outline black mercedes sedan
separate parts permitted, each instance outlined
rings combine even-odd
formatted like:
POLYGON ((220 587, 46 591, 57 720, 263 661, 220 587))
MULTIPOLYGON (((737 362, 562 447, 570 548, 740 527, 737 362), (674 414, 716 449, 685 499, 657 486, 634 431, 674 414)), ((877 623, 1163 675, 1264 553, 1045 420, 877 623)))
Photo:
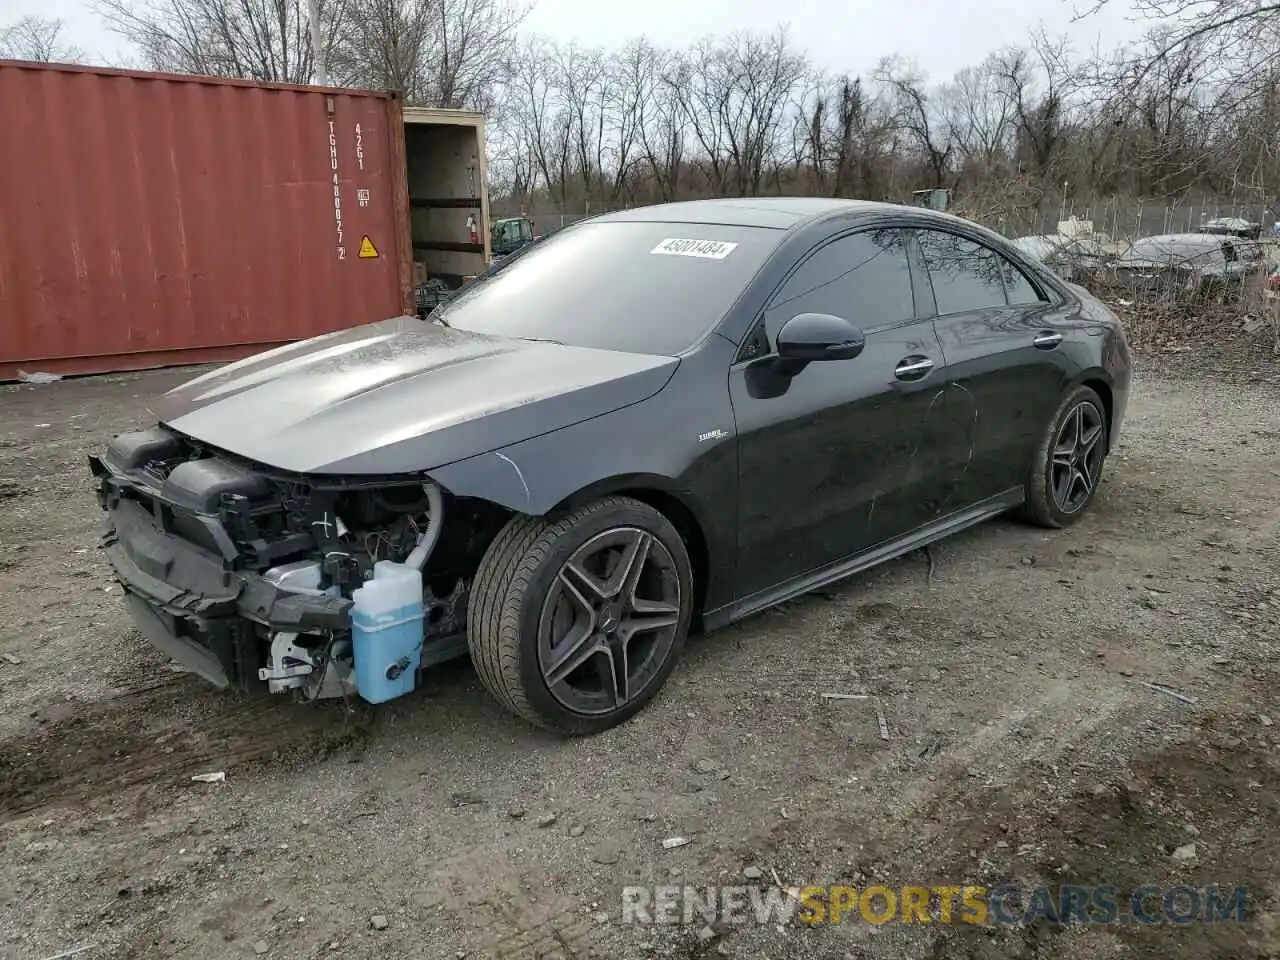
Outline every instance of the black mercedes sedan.
POLYGON ((103 543, 138 628, 155 646, 221 687, 264 687, 305 699, 358 696, 373 704, 406 694, 433 665, 468 652, 485 686, 508 710, 566 735, 597 733, 634 716, 663 686, 691 628, 714 629, 1010 510, 1048 528, 1074 523, 1088 508, 1122 424, 1130 378, 1130 352, 1118 320, 1083 289, 1065 283, 997 235, 956 217, 913 207, 832 199, 754 198, 659 205, 599 216, 523 249, 423 319, 400 317, 282 347, 204 374, 159 398, 154 428, 120 435, 91 463, 108 526, 103 543))

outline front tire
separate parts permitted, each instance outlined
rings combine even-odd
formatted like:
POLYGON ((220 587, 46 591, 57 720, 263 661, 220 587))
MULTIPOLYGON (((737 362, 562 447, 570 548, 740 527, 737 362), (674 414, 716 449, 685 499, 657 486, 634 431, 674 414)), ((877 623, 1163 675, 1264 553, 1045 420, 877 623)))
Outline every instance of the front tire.
POLYGON ((517 515, 504 527, 487 550, 476 575, 468 617, 468 641, 471 657, 484 686, 505 708, 532 723, 573 737, 601 732, 630 719, 652 699, 672 671, 689 631, 694 595, 690 560, 681 536, 667 518, 653 507, 628 497, 610 495, 554 521, 517 515))
POLYGON ((1079 386, 1066 395, 1042 437, 1026 483, 1025 514, 1030 521, 1047 528, 1061 528, 1072 524, 1084 514, 1093 500, 1100 482, 1109 442, 1109 428, 1105 407, 1098 394, 1088 386, 1079 386))

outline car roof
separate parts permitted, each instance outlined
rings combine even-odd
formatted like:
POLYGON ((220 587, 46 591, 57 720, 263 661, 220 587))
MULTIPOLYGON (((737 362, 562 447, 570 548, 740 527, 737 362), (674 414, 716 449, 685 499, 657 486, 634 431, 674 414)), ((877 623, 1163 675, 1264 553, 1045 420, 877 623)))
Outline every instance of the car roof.
MULTIPOLYGON (((904 211, 932 213, 924 208, 880 202, 831 198, 785 197, 752 197, 699 200, 656 204, 601 215, 596 221, 637 221, 759 227, 785 230, 834 215, 856 213, 869 215, 904 211)), ((939 220, 951 219, 939 214, 939 220)))

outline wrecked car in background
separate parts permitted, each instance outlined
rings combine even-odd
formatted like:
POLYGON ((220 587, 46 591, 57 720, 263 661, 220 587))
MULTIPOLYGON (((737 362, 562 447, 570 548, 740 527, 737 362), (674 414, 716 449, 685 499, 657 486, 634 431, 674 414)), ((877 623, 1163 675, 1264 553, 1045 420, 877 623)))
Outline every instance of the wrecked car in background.
POLYGON ((1070 525, 1089 508, 1124 419, 1130 356, 1120 323, 1096 297, 1064 283, 995 234, 948 214, 890 204, 795 198, 676 203, 606 214, 524 247, 434 309, 429 320, 398 318, 291 344, 204 374, 161 397, 154 428, 120 435, 90 464, 109 526, 103 544, 136 625, 155 646, 219 686, 265 686, 308 699, 357 695, 375 704, 412 692, 421 670, 468 652, 486 689, 513 714, 565 734, 591 734, 619 724, 645 706, 669 676, 691 626, 720 627, 1013 509, 1049 529, 1070 525))
POLYGON ((1091 237, 1059 235, 1036 235, 1020 237, 1012 241, 1023 252, 1048 267, 1065 280, 1076 283, 1085 283, 1094 278, 1114 257, 1101 239, 1091 237))
POLYGON ((1143 237, 1136 242, 1112 264, 1113 277, 1121 286, 1134 293, 1189 295, 1238 290, 1246 281, 1265 274, 1268 265, 1263 247, 1255 241, 1224 235, 1200 233, 1185 233, 1143 237))
POLYGON ((1253 222, 1237 217, 1223 217, 1208 220, 1200 226, 1197 232, 1203 234, 1232 236, 1244 239, 1256 240, 1260 239, 1262 232, 1262 223, 1253 222))

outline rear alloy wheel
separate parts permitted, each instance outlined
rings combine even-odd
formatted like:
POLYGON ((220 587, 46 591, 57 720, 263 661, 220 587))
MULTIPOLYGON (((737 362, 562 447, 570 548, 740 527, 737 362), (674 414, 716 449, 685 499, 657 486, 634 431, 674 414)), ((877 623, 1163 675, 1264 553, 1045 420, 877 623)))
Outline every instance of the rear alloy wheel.
POLYGON ((637 713, 655 694, 672 669, 685 640, 691 618, 693 590, 690 563, 681 535, 659 511, 632 498, 607 496, 553 523, 538 518, 516 517, 500 533, 486 553, 476 577, 468 623, 469 647, 483 684, 507 708, 535 724, 570 735, 590 734, 615 726, 637 713))
POLYGON ((1108 445, 1108 426, 1103 403, 1094 389, 1082 386, 1075 389, 1064 399, 1042 441, 1026 490, 1026 511, 1032 521, 1049 528, 1060 528, 1072 523, 1081 516, 1092 501, 1100 482, 1108 445))

